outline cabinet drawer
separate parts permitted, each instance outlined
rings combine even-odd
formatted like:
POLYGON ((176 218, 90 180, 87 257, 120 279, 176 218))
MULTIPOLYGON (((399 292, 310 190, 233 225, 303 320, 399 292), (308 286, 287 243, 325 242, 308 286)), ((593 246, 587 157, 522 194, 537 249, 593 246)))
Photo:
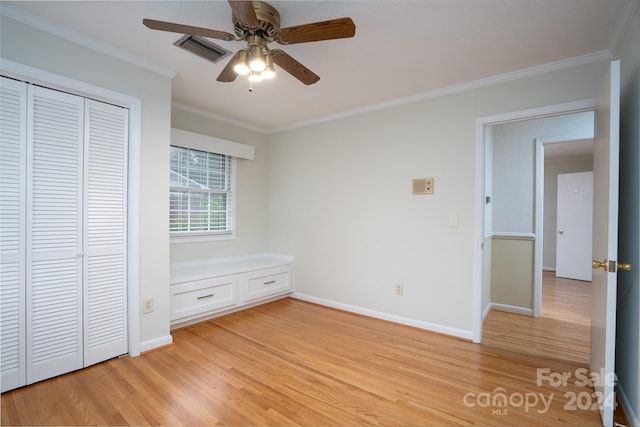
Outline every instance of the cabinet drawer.
POLYGON ((237 303, 237 276, 228 276, 209 279, 205 279, 171 286, 171 320, 180 319, 185 317, 199 314, 234 305, 237 303))
POLYGON ((243 301, 247 302, 289 291, 292 289, 291 270, 289 266, 280 267, 254 271, 243 275, 242 281, 243 291, 243 301))

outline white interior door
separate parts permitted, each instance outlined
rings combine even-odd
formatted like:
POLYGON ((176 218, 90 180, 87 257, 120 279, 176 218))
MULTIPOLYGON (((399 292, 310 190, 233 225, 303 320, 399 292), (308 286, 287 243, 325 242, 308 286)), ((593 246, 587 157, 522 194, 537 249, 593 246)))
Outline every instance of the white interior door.
POLYGON ((85 127, 85 192, 84 202, 86 211, 84 253, 84 367, 127 353, 127 251, 127 162, 128 140, 128 110, 123 108, 91 100, 86 100, 85 127))
POLYGON ((619 157, 620 77, 620 61, 612 61, 598 100, 596 110, 596 135, 594 149, 594 196, 593 219, 593 268, 590 367, 592 374, 596 375, 595 388, 597 395, 602 398, 600 410, 604 426, 612 426, 615 403, 614 385, 615 371, 615 347, 617 271, 619 157))
POLYGON ((128 109, 0 77, 0 225, 0 363, 2 392, 68 372, 127 353, 127 199, 128 109))
POLYGON ((26 335, 27 383, 32 383, 81 368, 83 364, 82 309, 82 232, 83 216, 82 201, 84 98, 36 86, 29 86, 28 91, 34 95, 28 97, 27 190, 27 203, 26 296, 26 335))
POLYGON ((592 270, 591 266, 592 250, 593 172, 583 172, 558 175, 557 188, 557 221, 556 258, 556 276, 566 278, 587 281, 592 281, 592 270))
POLYGON ((26 381, 26 368, 24 359, 25 349, 25 188, 26 150, 26 107, 27 91, 24 83, 6 78, 0 76, 0 153, 0 317, 0 329, 1 333, 0 346, 0 362, 1 372, 0 383, 2 392, 24 385, 26 381))

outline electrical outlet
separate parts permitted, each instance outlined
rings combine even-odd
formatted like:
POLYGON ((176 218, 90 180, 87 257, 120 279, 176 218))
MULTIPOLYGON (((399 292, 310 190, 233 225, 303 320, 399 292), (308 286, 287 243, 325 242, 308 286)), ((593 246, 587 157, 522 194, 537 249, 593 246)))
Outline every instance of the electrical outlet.
POLYGON ((395 295, 400 296, 404 295, 403 294, 403 284, 396 284, 395 287, 395 295))
POLYGON ((148 298, 143 300, 143 314, 145 314, 150 313, 154 311, 154 299, 152 298, 148 298))
POLYGON ((457 215, 451 215, 449 219, 449 227, 452 228, 458 228, 459 224, 458 217, 457 215))

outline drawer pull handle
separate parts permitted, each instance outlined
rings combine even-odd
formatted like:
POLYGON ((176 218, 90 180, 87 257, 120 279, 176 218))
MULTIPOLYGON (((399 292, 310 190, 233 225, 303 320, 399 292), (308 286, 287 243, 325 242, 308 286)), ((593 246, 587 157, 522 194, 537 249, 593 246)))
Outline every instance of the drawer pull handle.
POLYGON ((276 283, 276 280, 271 280, 273 281, 265 282, 264 285, 268 285, 276 283))
POLYGON ((215 295, 213 294, 208 294, 210 295, 206 295, 197 297, 197 300, 201 300, 213 297, 215 295))

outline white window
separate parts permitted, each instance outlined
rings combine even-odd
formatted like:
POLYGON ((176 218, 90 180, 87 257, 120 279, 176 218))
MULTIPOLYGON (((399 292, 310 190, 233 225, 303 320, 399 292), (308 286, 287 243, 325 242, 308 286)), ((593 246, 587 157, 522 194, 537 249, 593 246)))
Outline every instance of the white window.
POLYGON ((232 156, 176 146, 170 146, 170 211, 169 226, 172 237, 227 238, 234 236, 234 190, 233 182, 234 162, 232 156))
POLYGON ((169 226, 172 244, 217 240, 234 239, 236 234, 235 211, 236 190, 235 188, 237 159, 254 160, 254 147, 247 145, 173 128, 171 132, 170 161, 170 211, 169 226))

